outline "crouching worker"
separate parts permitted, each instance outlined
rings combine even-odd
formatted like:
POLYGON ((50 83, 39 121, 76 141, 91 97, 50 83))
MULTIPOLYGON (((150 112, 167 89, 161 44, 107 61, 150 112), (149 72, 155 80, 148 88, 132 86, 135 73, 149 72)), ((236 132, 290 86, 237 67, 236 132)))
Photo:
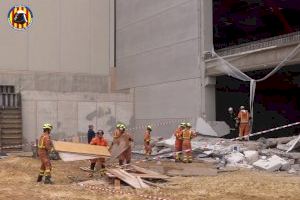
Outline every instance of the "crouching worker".
POLYGON ((192 153, 191 140, 198 135, 192 130, 191 129, 192 126, 191 123, 186 123, 186 127, 183 131, 182 136, 183 141, 182 142, 182 150, 184 155, 183 160, 183 162, 187 163, 187 162, 191 163, 192 161, 192 153))
MULTIPOLYGON (((98 130, 96 134, 95 133, 95 137, 91 140, 90 144, 92 145, 96 145, 101 146, 108 147, 108 143, 107 142, 104 138, 103 136, 104 134, 103 130, 98 130)), ((103 175, 105 174, 105 158, 97 158, 99 159, 94 159, 90 160, 91 164, 90 166, 90 170, 94 171, 97 163, 99 164, 101 168, 100 170, 100 174, 103 175)), ((92 177, 93 175, 92 171, 89 175, 92 177)))
POLYGON ((40 172, 37 179, 37 182, 42 182, 44 175, 45 177, 44 183, 46 184, 50 184, 54 183, 51 180, 51 172, 52 168, 49 156, 50 151, 53 149, 52 143, 50 138, 50 134, 52 129, 52 125, 50 124, 44 124, 43 127, 43 133, 40 137, 38 143, 38 154, 40 158, 41 162, 40 172))

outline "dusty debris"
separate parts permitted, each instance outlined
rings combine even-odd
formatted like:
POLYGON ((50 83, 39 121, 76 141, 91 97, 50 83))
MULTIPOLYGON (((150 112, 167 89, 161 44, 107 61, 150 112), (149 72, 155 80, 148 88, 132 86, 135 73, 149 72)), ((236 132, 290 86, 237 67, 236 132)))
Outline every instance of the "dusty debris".
MULTIPOLYGON (((235 166, 241 168, 246 168, 250 169, 252 168, 270 171, 282 170, 286 171, 290 169, 290 165, 300 163, 300 152, 297 151, 298 141, 299 137, 297 136, 278 138, 261 138, 256 141, 235 141, 228 139, 201 136, 192 140, 192 147, 194 160, 209 163, 215 165, 216 168, 223 169, 230 166, 235 166), (287 147, 283 151, 276 148, 281 145, 285 145, 287 147), (293 151, 289 152, 285 151, 293 145, 293 151), (264 155, 266 159, 258 159, 264 155)), ((151 158, 155 158, 158 156, 161 158, 173 159, 173 153, 170 154, 175 142, 175 138, 173 137, 157 142, 154 147, 158 150, 151 158)), ((142 151, 139 151, 140 155, 142 155, 142 151)))

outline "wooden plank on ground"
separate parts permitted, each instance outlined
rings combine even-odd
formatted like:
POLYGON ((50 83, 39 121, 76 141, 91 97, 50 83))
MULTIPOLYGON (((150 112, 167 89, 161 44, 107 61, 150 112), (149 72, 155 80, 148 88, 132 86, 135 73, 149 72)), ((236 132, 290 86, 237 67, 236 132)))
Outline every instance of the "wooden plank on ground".
POLYGON ((149 175, 155 176, 157 177, 161 177, 162 179, 166 178, 170 178, 157 172, 152 171, 141 167, 135 165, 131 165, 132 168, 137 171, 141 173, 143 173, 149 175))
POLYGON ((114 180, 114 187, 116 190, 120 190, 121 188, 121 184, 120 179, 116 178, 114 180))
POLYGON ((99 156, 90 155, 86 155, 71 153, 60 152, 58 153, 61 159, 66 162, 72 161, 87 160, 92 159, 99 158, 99 156))
POLYGON ((150 188, 148 187, 150 186, 143 182, 144 181, 140 178, 142 177, 136 177, 138 181, 142 188, 150 188))
POLYGON ((57 141, 53 141, 53 145, 55 150, 58 152, 64 152, 82 154, 95 155, 101 157, 110 157, 111 155, 107 148, 102 146, 93 145, 77 143, 67 142, 57 141))
POLYGON ((145 179, 169 179, 170 177, 163 175, 155 175, 147 174, 133 173, 129 172, 131 175, 145 179))
POLYGON ((148 185, 139 180, 141 178, 138 178, 132 175, 121 169, 107 169, 108 172, 112 174, 118 178, 131 186, 136 189, 146 188, 150 187, 148 185))

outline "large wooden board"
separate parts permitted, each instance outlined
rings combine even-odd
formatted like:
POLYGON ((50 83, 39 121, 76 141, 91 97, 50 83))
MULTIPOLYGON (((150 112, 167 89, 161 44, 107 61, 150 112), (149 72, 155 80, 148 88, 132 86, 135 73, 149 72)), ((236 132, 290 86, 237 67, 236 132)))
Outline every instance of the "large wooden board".
POLYGON ((58 141, 53 141, 53 145, 55 150, 58 152, 64 152, 80 154, 87 155, 95 155, 98 157, 102 157, 106 158, 111 156, 110 152, 108 151, 107 147, 100 146, 94 145, 85 144, 77 143, 66 142, 58 141))
POLYGON ((71 153, 59 152, 59 155, 62 160, 66 162, 72 161, 87 160, 92 159, 99 158, 99 156, 90 155, 86 155, 71 153))
POLYGON ((128 141, 128 136, 124 135, 121 135, 119 138, 115 139, 114 138, 113 144, 110 150, 111 156, 110 161, 112 161, 122 154, 122 153, 126 150, 131 146, 131 142, 128 141))
POLYGON ((118 178, 131 186, 136 189, 147 188, 149 188, 149 186, 143 182, 140 178, 132 175, 121 169, 114 168, 116 169, 107 169, 108 172, 112 174, 118 178))

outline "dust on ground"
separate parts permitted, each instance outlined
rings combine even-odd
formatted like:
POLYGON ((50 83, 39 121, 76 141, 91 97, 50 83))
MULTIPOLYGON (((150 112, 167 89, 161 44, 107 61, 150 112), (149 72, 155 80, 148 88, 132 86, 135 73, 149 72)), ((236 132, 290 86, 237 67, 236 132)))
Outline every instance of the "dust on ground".
MULTIPOLYGON (((230 200, 250 199, 269 200, 285 199, 288 200, 300 200, 300 177, 283 173, 271 173, 247 170, 241 170, 233 172, 220 173, 216 176, 186 177, 172 177, 169 182, 164 184, 162 188, 154 188, 135 191, 125 186, 126 190, 140 194, 146 194, 166 197, 169 199, 179 200, 184 199, 196 200, 205 199, 211 200, 215 199, 230 200)), ((9 157, 0 160, 0 199, 24 200, 37 200, 41 199, 58 200, 80 200, 117 199, 124 200, 129 199, 138 200, 142 198, 134 195, 119 195, 111 194, 99 191, 93 191, 82 187, 74 183, 74 180, 88 180, 88 174, 80 170, 79 167, 88 166, 89 161, 72 162, 52 161, 54 185, 49 185, 39 184, 35 182, 39 171, 40 161, 29 157, 9 157)), ((157 163, 151 163, 147 165, 150 168, 157 163)), ((174 163, 168 163, 168 165, 177 165, 174 163)))

